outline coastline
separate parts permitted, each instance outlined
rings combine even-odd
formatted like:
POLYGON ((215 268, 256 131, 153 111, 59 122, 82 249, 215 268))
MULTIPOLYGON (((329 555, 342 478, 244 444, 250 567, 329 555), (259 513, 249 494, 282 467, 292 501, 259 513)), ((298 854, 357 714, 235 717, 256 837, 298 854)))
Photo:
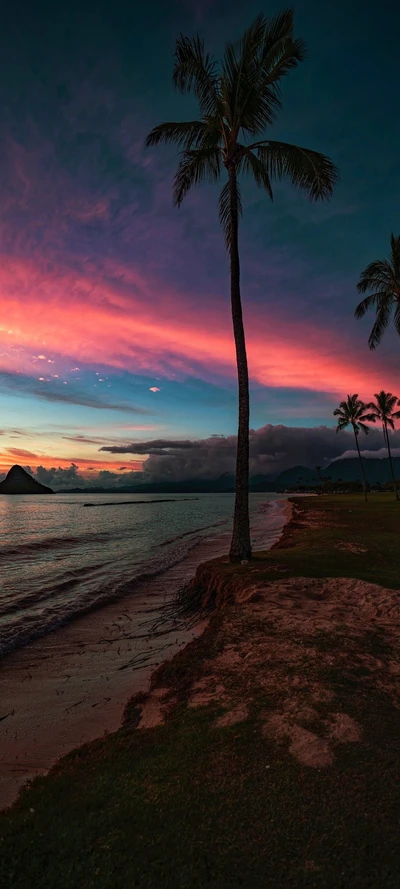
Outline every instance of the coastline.
POLYGON ((21 889, 62 887, 132 885, 176 887, 208 884, 265 886, 336 886, 340 878, 344 885, 397 887, 399 866, 397 818, 400 765, 396 753, 399 730, 400 621, 398 527, 398 504, 384 493, 365 505, 362 494, 293 501, 283 509, 293 508, 293 520, 286 524, 286 546, 255 547, 253 562, 231 566, 226 556, 201 563, 196 578, 200 592, 208 578, 214 587, 216 607, 205 631, 152 672, 149 689, 130 696, 120 730, 78 748, 60 760, 44 780, 35 781, 0 819, 0 875, 21 889))
MULTIPOLYGON (((172 600, 178 588, 191 579, 201 563, 226 555, 231 534, 226 532, 216 537, 204 540, 193 548, 183 561, 170 567, 162 574, 143 582, 135 592, 85 615, 18 650, 11 652, 0 666, 0 810, 11 806, 23 785, 38 775, 47 773, 59 758, 74 749, 120 728, 126 707, 133 696, 149 688, 153 671, 203 632, 210 620, 166 620, 164 613, 167 600, 172 600)), ((286 500, 280 500, 280 513, 285 521, 278 534, 284 533, 291 507, 286 500)))

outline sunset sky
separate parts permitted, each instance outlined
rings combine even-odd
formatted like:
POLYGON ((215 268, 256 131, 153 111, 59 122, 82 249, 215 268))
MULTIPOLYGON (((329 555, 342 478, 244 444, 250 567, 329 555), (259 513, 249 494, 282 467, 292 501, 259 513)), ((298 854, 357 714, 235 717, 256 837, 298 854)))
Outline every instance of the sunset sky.
MULTIPOLYGON (((217 215, 218 186, 193 191, 178 211, 172 204, 172 181, 176 164, 174 148, 144 149, 144 137, 159 121, 197 117, 196 101, 175 92, 171 83, 175 36, 199 31, 216 55, 249 24, 258 12, 273 13, 283 4, 218 0, 165 0, 148 3, 67 1, 59 4, 16 0, 4 10, 0 34, 0 474, 16 462, 33 469, 77 465, 81 474, 94 477, 103 469, 119 474, 140 469, 146 453, 99 451, 103 447, 125 448, 133 442, 151 442, 233 436, 236 429, 236 375, 230 315, 228 263, 217 215)), ((374 316, 355 321, 356 283, 367 262, 388 255, 390 233, 400 234, 400 194, 398 88, 398 36, 400 16, 391 0, 379 2, 298 0, 294 7, 296 31, 307 43, 309 59, 285 79, 282 112, 272 136, 327 153, 340 168, 341 182, 329 204, 312 205, 286 183, 276 187, 274 204, 252 184, 244 184, 244 219, 241 228, 242 287, 251 379, 251 427, 334 427, 333 408, 349 391, 369 400, 381 387, 400 394, 399 338, 390 330, 374 354, 366 344, 374 316)))

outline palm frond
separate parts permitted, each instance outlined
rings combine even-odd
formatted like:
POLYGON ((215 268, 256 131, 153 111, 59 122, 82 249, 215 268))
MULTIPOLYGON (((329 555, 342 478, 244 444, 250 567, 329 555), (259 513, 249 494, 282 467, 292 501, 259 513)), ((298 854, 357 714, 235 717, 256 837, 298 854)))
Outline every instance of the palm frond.
POLYGON ((193 185, 198 185, 205 182, 212 182, 218 180, 221 172, 221 154, 220 149, 213 146, 210 148, 183 150, 174 180, 173 201, 176 206, 180 206, 185 196, 193 185))
POLYGON ((272 123, 280 106, 280 101, 276 91, 269 85, 262 82, 263 71, 261 62, 262 50, 267 26, 267 22, 263 15, 259 15, 250 27, 244 34, 241 40, 234 44, 230 43, 226 46, 223 60, 221 84, 221 90, 229 122, 232 132, 236 139, 240 130, 253 136, 263 131, 265 126, 272 123))
POLYGON ((205 121, 197 121, 175 122, 168 122, 157 125, 148 135, 145 142, 146 147, 150 147, 161 143, 170 144, 175 144, 186 148, 197 147, 199 143, 203 143, 210 129, 205 121))
POLYGON ((173 81, 175 87, 183 93, 193 91, 197 97, 201 111, 204 116, 216 116, 221 117, 221 99, 219 85, 219 75, 215 59, 208 53, 204 52, 204 41, 197 35, 191 38, 185 37, 182 33, 176 42, 173 81))
POLYGON ((371 294, 363 299, 357 306, 354 314, 356 319, 360 319, 371 308, 376 305, 379 305, 380 300, 386 298, 386 292, 380 292, 378 293, 371 294))
POLYGON ((264 162, 245 146, 239 145, 238 148, 243 153, 237 167, 238 172, 251 173, 258 187, 262 188, 266 190, 271 200, 273 200, 273 193, 267 167, 264 162))
POLYGON ((342 401, 339 406, 339 407, 334 410, 333 413, 335 416, 338 415, 343 414, 343 417, 346 413, 347 409, 347 402, 342 401))
POLYGON ((361 274, 357 287, 358 292, 364 293, 368 290, 386 290, 391 291, 394 283, 394 278, 392 266, 388 260, 378 260, 370 263, 361 274))
POLYGON ((376 318, 368 341, 369 349, 374 350, 379 344, 385 330, 389 324, 392 310, 394 309, 394 324, 396 331, 400 336, 400 236, 396 237, 392 233, 390 238, 391 250, 390 259, 372 261, 361 274, 357 287, 358 292, 365 293, 369 290, 373 292, 360 302, 356 308, 355 315, 357 319, 361 318, 369 308, 376 307, 376 318))
POLYGON ((259 157, 265 164, 271 179, 279 180, 288 177, 294 186, 306 191, 310 200, 324 200, 330 197, 339 177, 338 170, 328 157, 318 152, 281 142, 264 140, 252 147, 257 147, 259 157))
POLYGON ((382 338, 384 332, 389 325, 391 312, 391 305, 389 300, 382 300, 377 310, 376 319, 372 328, 368 341, 368 343, 370 350, 374 350, 379 344, 382 338))
POLYGON ((224 56, 223 67, 222 88, 225 104, 229 110, 229 118, 233 131, 237 134, 240 130, 245 134, 253 136, 259 134, 272 123, 281 106, 280 97, 280 81, 289 71, 297 66, 305 57, 305 50, 303 42, 293 38, 293 11, 285 10, 269 20, 260 14, 238 43, 227 45, 224 56))
POLYGON ((392 232, 391 234, 390 240, 391 246, 391 259, 393 266, 398 276, 400 273, 400 235, 396 237, 392 232))
POLYGON ((241 39, 234 43, 229 42, 225 48, 222 66, 222 79, 223 85, 222 90, 226 107, 229 111, 229 121, 232 128, 238 130, 238 123, 244 99, 249 90, 249 83, 254 77, 257 66, 257 58, 264 39, 266 23, 263 15, 259 14, 251 25, 244 33, 241 39))
POLYGON ((400 301, 397 301, 393 319, 395 328, 397 333, 400 335, 400 301))
POLYGON ((362 422, 375 423, 377 418, 375 414, 373 413, 366 413, 357 418, 357 422, 362 422))
POLYGON ((281 79, 306 58, 306 49, 305 44, 302 40, 294 38, 293 10, 287 9, 277 14, 268 21, 268 27, 263 47, 262 64, 268 84, 279 89, 281 79))
MULTIPOLYGON (((230 193, 229 180, 222 188, 219 198, 219 218, 223 233, 227 249, 229 250, 231 242, 231 220, 230 193)), ((236 183, 237 203, 237 209, 238 217, 241 217, 243 212, 240 191, 238 183, 236 183)))

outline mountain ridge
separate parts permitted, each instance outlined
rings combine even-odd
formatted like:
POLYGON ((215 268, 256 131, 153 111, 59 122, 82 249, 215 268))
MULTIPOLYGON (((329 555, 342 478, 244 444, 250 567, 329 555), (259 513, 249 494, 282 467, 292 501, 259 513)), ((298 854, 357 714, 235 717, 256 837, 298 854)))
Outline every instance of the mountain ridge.
MULTIPOLYGON (((113 488, 98 486, 79 488, 61 489, 56 493, 84 493, 88 494, 107 493, 149 494, 156 493, 233 493, 235 489, 235 474, 226 472, 216 478, 190 479, 183 481, 145 482, 135 485, 118 486, 113 488)), ((274 478, 269 475, 258 474, 249 479, 249 492, 281 492, 292 486, 301 486, 310 487, 317 486, 322 483, 315 469, 301 465, 296 465, 281 472, 274 478)), ((345 458, 333 461, 319 471, 323 479, 329 476, 332 482, 362 482, 361 470, 358 458, 345 458)), ((368 483, 372 485, 379 483, 384 484, 391 481, 390 467, 388 458, 365 458, 363 462, 368 483)), ((393 457, 393 465, 396 478, 400 477, 400 458, 393 457)))

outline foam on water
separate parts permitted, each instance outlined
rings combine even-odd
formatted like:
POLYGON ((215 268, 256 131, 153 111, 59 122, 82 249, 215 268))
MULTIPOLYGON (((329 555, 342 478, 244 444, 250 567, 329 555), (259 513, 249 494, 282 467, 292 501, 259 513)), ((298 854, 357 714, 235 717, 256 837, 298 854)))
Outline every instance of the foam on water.
MULTIPOLYGON (((106 509, 84 509, 83 495, 55 495, 51 497, 0 497, 0 656, 58 627, 77 616, 133 592, 142 581, 158 575, 183 560, 199 542, 230 532, 234 494, 216 495, 176 496, 170 500, 147 496, 145 508, 140 504, 140 495, 125 495, 125 500, 119 495, 109 495, 106 509)), ((279 495, 253 494, 250 499, 253 544, 257 547, 268 547, 278 537, 282 522, 279 495)), ((104 506, 99 494, 90 498, 93 505, 104 506)))

